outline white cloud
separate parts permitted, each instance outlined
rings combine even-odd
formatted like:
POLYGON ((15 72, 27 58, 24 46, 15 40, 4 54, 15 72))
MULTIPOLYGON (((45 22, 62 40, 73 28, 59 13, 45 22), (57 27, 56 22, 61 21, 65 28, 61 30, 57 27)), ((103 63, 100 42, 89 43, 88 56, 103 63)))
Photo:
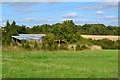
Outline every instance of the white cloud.
POLYGON ((112 10, 116 10, 118 6, 118 3, 116 2, 103 2, 100 4, 101 3, 97 4, 99 3, 95 4, 96 3, 92 4, 88 5, 89 6, 80 7, 80 9, 85 10, 110 10, 108 9, 112 10))
POLYGON ((5 2, 7 3, 3 3, 3 5, 7 5, 14 8, 31 8, 33 6, 39 4, 36 2, 5 2))
POLYGON ((41 11, 33 8, 32 7, 39 4, 36 2, 7 2, 2 4, 5 5, 9 7, 12 7, 13 8, 13 12, 18 13, 28 13, 39 12, 41 11))
POLYGON ((51 18, 25 18, 23 19, 27 22, 33 22, 37 23, 42 22, 52 22, 54 20, 51 18))
POLYGON ((39 19, 35 18, 24 18, 25 21, 37 21, 39 19))
POLYGON ((73 2, 77 1, 78 2, 80 0, 2 0, 2 2, 73 2))
POLYGON ((114 25, 118 26, 118 20, 112 20, 104 23, 106 23, 106 24, 110 25, 114 25))
POLYGON ((119 2, 119 0, 106 0, 106 2, 119 2))
POLYGON ((103 23, 109 25, 118 25, 118 17, 116 16, 102 16, 104 17, 100 17, 96 18, 96 22, 101 23, 103 23))
POLYGON ((0 0, 3 2, 119 2, 119 0, 0 0))
POLYGON ((6 23, 4 22, 0 22, 0 27, 3 26, 1 27, 5 26, 6 23))
POLYGON ((105 16, 103 17, 99 17, 96 19, 103 20, 115 20, 119 18, 116 16, 105 16))
POLYGON ((106 13, 102 11, 101 11, 96 11, 95 14, 100 14, 101 15, 106 13))
POLYGON ((38 23, 36 24, 41 23, 55 22, 57 23, 58 22, 62 22, 66 20, 71 20, 72 20, 76 23, 86 23, 92 21, 88 19, 73 19, 69 18, 69 19, 68 18, 60 19, 46 18, 42 19, 44 18, 24 18, 24 20, 22 21, 29 23, 38 23))
POLYGON ((73 12, 62 16, 64 18, 73 18, 77 16, 77 13, 73 12))
POLYGON ((0 21, 2 21, 2 18, 0 18, 0 21))
POLYGON ((50 5, 54 6, 52 5, 57 5, 61 2, 43 2, 41 3, 45 4, 52 6, 50 5))
POLYGON ((34 9, 16 9, 12 11, 15 11, 13 12, 20 13, 25 13, 23 14, 29 13, 33 13, 42 12, 40 10, 34 9))

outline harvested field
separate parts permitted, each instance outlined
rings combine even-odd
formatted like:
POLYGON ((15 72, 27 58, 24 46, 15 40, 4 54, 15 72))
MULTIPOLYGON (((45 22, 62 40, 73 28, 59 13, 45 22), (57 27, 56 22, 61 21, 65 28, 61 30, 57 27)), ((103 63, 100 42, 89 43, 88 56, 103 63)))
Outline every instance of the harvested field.
POLYGON ((80 35, 84 38, 90 39, 88 38, 90 38, 94 40, 97 40, 106 38, 114 41, 118 40, 118 37, 120 37, 120 36, 114 36, 108 35, 109 36, 103 35, 80 35))

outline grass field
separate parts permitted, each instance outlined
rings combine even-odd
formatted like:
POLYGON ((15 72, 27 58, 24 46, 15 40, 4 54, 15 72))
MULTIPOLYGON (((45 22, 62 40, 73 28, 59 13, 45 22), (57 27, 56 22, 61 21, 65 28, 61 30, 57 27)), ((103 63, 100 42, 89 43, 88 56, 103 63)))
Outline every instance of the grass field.
POLYGON ((97 51, 50 51, 52 52, 46 51, 30 51, 12 52, 4 52, 3 50, 3 56, 2 61, 3 59, 3 66, 2 73, 3 78, 114 78, 118 77, 118 51, 116 50, 101 50, 97 51))

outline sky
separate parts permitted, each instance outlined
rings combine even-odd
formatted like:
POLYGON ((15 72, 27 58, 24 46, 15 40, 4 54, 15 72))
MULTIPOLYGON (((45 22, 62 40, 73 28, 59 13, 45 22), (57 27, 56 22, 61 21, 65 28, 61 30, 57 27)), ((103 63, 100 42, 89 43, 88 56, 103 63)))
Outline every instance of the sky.
POLYGON ((109 25, 118 26, 118 3, 116 2, 2 2, 4 3, 0 4, 0 7, 2 7, 2 17, 0 17, 0 21, 2 21, 2 23, 0 23, 0 26, 4 26, 7 20, 9 20, 11 23, 13 20, 16 21, 17 25, 26 25, 28 27, 33 27, 35 25, 50 24, 61 23, 66 20, 73 20, 73 21, 76 25, 91 24, 102 24, 109 25))

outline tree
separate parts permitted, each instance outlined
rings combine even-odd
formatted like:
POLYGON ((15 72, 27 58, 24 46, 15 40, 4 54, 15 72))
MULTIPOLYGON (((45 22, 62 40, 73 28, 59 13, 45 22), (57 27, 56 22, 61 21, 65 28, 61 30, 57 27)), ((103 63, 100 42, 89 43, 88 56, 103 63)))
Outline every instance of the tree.
POLYGON ((6 41, 7 43, 9 46, 12 41, 12 36, 18 36, 19 35, 17 31, 13 29, 14 30, 11 30, 7 33, 6 38, 7 36, 6 41))
POLYGON ((74 24, 73 20, 67 20, 63 22, 63 24, 71 27, 74 27, 75 24, 74 24))
POLYGON ((14 20, 12 23, 12 26, 15 26, 16 24, 16 22, 14 20))
POLYGON ((9 20, 7 20, 6 25, 6 27, 10 27, 11 25, 9 22, 9 20))
POLYGON ((55 35, 51 33, 50 34, 46 34, 46 36, 41 37, 43 38, 43 42, 42 47, 44 49, 48 49, 48 50, 52 49, 52 47, 54 44, 55 35))
POLYGON ((7 20, 5 28, 5 29, 7 33, 10 29, 11 31, 11 23, 10 25, 9 20, 7 20))
POLYGON ((21 25, 23 26, 19 27, 18 33, 22 34, 26 34, 27 33, 26 30, 26 26, 25 25, 21 25))

